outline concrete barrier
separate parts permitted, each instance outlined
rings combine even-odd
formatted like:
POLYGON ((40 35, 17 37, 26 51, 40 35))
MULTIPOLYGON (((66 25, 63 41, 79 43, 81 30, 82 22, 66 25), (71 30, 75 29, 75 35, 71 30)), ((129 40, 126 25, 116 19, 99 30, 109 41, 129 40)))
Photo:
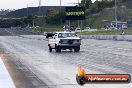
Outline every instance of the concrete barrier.
POLYGON ((122 41, 132 41, 132 35, 81 35, 80 37, 83 39, 91 39, 104 40, 109 40, 122 41))
POLYGON ((0 88, 16 88, 16 86, 15 86, 13 81, 11 77, 10 76, 10 75, 5 66, 3 61, 2 60, 0 56, 0 88))

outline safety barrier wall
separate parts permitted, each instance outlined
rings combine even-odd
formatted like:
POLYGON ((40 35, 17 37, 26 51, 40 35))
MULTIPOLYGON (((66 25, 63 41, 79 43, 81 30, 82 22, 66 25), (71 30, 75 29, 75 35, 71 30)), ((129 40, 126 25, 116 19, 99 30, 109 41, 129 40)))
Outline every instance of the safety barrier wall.
POLYGON ((104 40, 110 40, 123 41, 132 41, 132 35, 81 35, 80 37, 83 39, 91 39, 104 40))

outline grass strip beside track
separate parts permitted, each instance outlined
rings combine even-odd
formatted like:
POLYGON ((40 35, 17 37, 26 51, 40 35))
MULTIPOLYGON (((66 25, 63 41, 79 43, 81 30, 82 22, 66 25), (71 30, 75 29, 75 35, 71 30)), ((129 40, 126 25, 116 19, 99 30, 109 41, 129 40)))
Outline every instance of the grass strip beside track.
MULTIPOLYGON (((104 30, 98 29, 98 31, 92 32, 78 32, 79 35, 120 35, 122 31, 121 29, 115 30, 104 30)), ((59 31, 63 31, 63 28, 58 27, 57 29, 57 27, 53 28, 52 27, 50 28, 41 27, 37 28, 32 28, 31 30, 34 32, 52 32, 59 31)), ((127 35, 132 35, 132 28, 128 28, 130 29, 125 29, 124 31, 126 36, 127 35)))

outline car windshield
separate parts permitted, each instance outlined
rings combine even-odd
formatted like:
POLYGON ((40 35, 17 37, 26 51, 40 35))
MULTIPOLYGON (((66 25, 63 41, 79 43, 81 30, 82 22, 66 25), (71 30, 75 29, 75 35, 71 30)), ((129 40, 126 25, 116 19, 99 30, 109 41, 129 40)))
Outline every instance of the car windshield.
POLYGON ((61 38, 71 37, 75 37, 78 36, 74 33, 59 33, 58 37, 61 38))

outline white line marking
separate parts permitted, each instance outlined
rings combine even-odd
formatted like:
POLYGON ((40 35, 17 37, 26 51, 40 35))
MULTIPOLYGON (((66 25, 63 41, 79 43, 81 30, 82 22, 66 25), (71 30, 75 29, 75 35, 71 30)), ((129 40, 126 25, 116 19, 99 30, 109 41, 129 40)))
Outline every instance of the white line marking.
POLYGON ((0 56, 0 88, 16 88, 7 70, 0 56))

